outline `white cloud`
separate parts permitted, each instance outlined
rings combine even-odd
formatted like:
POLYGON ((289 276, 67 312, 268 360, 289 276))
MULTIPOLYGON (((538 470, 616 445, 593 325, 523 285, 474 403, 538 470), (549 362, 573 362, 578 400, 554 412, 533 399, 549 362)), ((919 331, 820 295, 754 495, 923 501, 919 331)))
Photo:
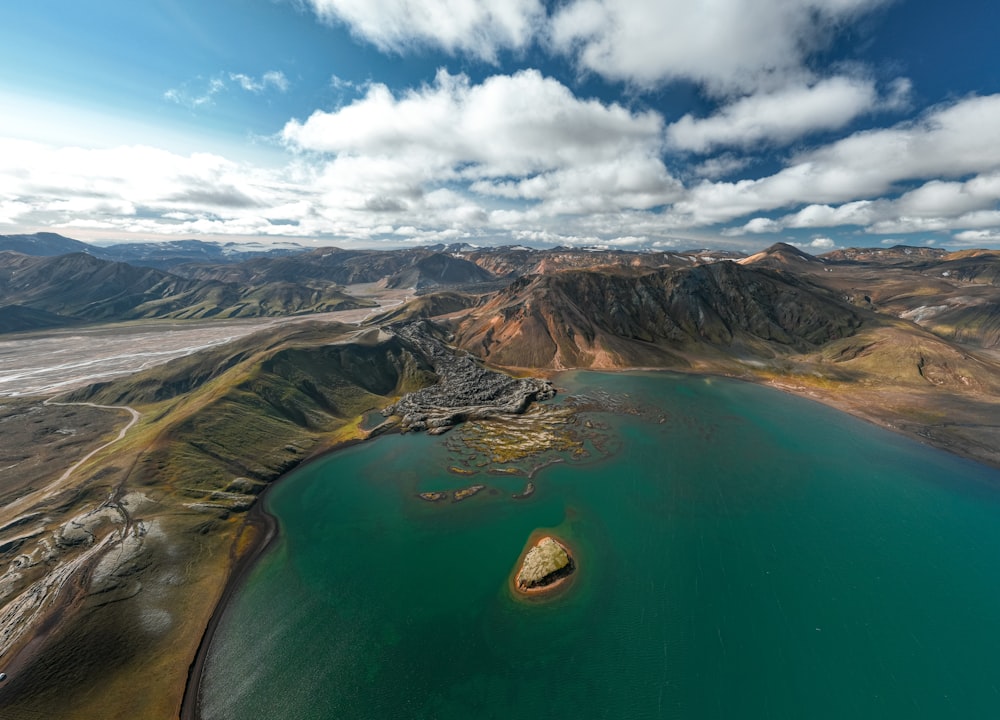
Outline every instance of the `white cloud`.
POLYGON ((894 199, 886 198, 850 202, 838 206, 814 204, 778 219, 754 218, 743 226, 737 233, 776 232, 786 228, 826 228, 850 225, 865 227, 867 231, 878 234, 944 231, 958 228, 995 227, 1000 221, 1000 212, 996 209, 1000 201, 1000 171, 976 176, 964 182, 932 180, 894 199))
POLYGON ((809 85, 794 85, 772 92, 746 96, 724 107, 715 115, 699 120, 688 114, 667 128, 667 137, 672 147, 698 153, 705 153, 719 146, 747 147, 765 142, 787 143, 813 131, 838 129, 877 106, 878 98, 874 83, 870 80, 838 76, 809 85))
POLYGON ((169 89, 163 93, 164 99, 191 109, 197 109, 214 104, 216 97, 230 89, 229 83, 234 83, 244 91, 259 94, 271 89, 285 93, 291 85, 282 71, 272 70, 264 73, 258 78, 242 73, 221 74, 207 79, 199 78, 185 82, 178 87, 169 89))
POLYGON ((1000 169, 1000 95, 968 98, 949 106, 933 109, 918 121, 902 123, 892 128, 860 132, 821 148, 797 156, 788 167, 773 175, 759 179, 725 183, 704 182, 693 188, 686 199, 674 208, 689 217, 691 224, 707 224, 731 220, 747 214, 803 204, 831 205, 878 197, 891 192, 899 182, 936 178, 954 178, 975 173, 986 174, 1000 169))
POLYGON ((693 175, 700 178, 718 179, 740 171, 749 166, 752 162, 750 158, 736 156, 732 154, 722 154, 709 157, 692 169, 693 175))
POLYGON ((964 245, 977 246, 988 244, 996 244, 1000 243, 1000 229, 993 229, 991 230, 970 230, 956 233, 953 237, 954 240, 964 245))
POLYGON ((818 228, 850 225, 865 226, 877 220, 884 212, 884 201, 875 201, 864 200, 843 204, 836 207, 828 205, 809 205, 796 213, 786 216, 774 222, 779 228, 818 228))
POLYGON ((582 66, 609 79, 627 81, 642 86, 654 86, 668 80, 691 79, 723 94, 784 86, 790 78, 805 76, 804 60, 843 24, 889 1, 885 0, 717 0, 707 4, 683 0, 573 0, 556 11, 551 22, 551 41, 556 50, 576 57, 582 66))
POLYGON ((357 35, 367 40, 383 51, 402 52, 417 46, 434 46, 452 53, 464 52, 483 59, 493 61, 501 49, 521 49, 530 42, 537 28, 544 22, 545 11, 540 0, 504 0, 500 2, 487 3, 476 0, 307 0, 319 17, 327 21, 344 23, 357 35))
POLYGON ((525 241, 531 237, 564 244, 594 243, 632 237, 668 244, 676 224, 673 217, 657 210, 684 192, 679 182, 670 176, 662 161, 664 123, 661 116, 579 98, 559 83, 532 70, 512 76, 496 76, 474 86, 464 77, 440 73, 434 84, 397 96, 375 84, 351 105, 286 125, 284 136, 292 152, 271 168, 233 161, 218 154, 172 152, 139 144, 91 149, 0 138, 0 219, 11 232, 49 226, 90 236, 321 236, 349 243, 469 241, 525 241))
POLYGON ((494 62, 501 50, 523 50, 536 41, 553 53, 573 56, 582 68, 607 78, 652 87, 676 79, 690 79, 723 94, 784 86, 790 78, 809 77, 805 61, 847 23, 893 0, 715 0, 709 4, 675 0, 571 0, 556 4, 550 17, 542 0, 506 0, 500 3, 477 0, 304 0, 323 21, 345 24, 352 32, 383 51, 401 53, 429 46, 494 62))
POLYGON ((289 87, 289 81, 283 72, 273 70, 264 73, 259 79, 247 75, 242 73, 230 73, 229 77, 231 81, 238 83, 241 88, 248 92, 261 93, 272 87, 281 92, 287 91, 289 87))
POLYGON ((644 209, 667 203, 678 196, 680 184, 669 175, 661 159, 663 120, 656 112, 634 113, 618 105, 577 99, 568 88, 532 69, 509 76, 499 74, 473 86, 465 75, 454 76, 440 70, 433 85, 395 97, 385 85, 372 85, 363 98, 333 112, 317 112, 304 122, 288 122, 282 135, 292 147, 334 155, 325 177, 342 191, 342 199, 350 202, 351 194, 410 202, 442 183, 456 183, 479 195, 548 203, 550 212, 567 213, 644 209))
POLYGON ((0 139, 0 209, 15 207, 17 224, 71 228, 106 228, 154 234, 196 233, 209 226, 213 232, 267 234, 284 232, 268 216, 267 206, 282 207, 281 200, 291 201, 299 195, 287 171, 275 172, 236 163, 217 155, 201 153, 181 155, 145 146, 127 146, 103 149, 49 146, 41 143, 0 139))
POLYGON ((750 220, 742 229, 741 233, 732 232, 731 235, 747 233, 756 234, 765 234, 779 231, 784 228, 779 222, 768 218, 758 217, 750 220))
POLYGON ((215 96, 226 89, 226 82, 217 76, 206 81, 201 79, 183 84, 177 88, 172 88, 165 91, 163 97, 169 101, 193 109, 213 104, 215 96))

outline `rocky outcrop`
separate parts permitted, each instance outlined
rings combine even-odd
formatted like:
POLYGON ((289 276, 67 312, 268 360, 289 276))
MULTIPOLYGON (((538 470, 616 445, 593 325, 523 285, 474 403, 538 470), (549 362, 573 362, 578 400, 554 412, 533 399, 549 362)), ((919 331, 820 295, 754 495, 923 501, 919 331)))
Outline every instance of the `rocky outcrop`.
POLYGON ((439 383, 403 396, 398 402, 383 409, 384 416, 400 416, 403 430, 424 430, 433 434, 443 433, 459 422, 476 419, 484 419, 523 413, 532 401, 549 399, 556 394, 550 381, 536 378, 515 378, 483 367, 470 355, 450 348, 434 334, 434 328, 428 322, 420 321, 390 328, 393 333, 429 361, 439 379, 439 383))
POLYGON ((575 570, 575 564, 567 549, 557 540, 549 536, 544 536, 525 555, 515 580, 515 587, 522 592, 542 591, 553 587, 575 570))

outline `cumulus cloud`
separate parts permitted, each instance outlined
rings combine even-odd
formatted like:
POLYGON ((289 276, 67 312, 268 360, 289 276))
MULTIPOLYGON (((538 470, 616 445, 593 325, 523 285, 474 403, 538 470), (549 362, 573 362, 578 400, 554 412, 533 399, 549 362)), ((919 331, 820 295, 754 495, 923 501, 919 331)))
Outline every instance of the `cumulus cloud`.
POLYGON ((758 179, 724 183, 703 182, 693 188, 683 202, 677 204, 674 209, 688 215, 692 223, 708 224, 727 221, 749 214, 803 204, 833 205, 882 196, 893 191, 899 183, 936 178, 956 178, 971 174, 985 174, 1000 169, 1000 94, 982 97, 971 97, 947 106, 933 109, 917 121, 901 123, 891 128, 860 132, 828 145, 796 156, 788 166, 774 175, 758 179))
POLYGON ((319 17, 327 21, 344 23, 355 34, 370 42, 383 51, 402 52, 417 46, 434 46, 452 53, 464 52, 486 60, 494 61, 500 49, 522 49, 531 41, 536 29, 544 22, 545 10, 540 0, 506 0, 502 2, 486 3, 476 0, 306 0, 319 17))
POLYGON ((645 209, 666 203, 677 197, 681 186, 667 171, 661 159, 663 120, 656 112, 632 112, 619 105, 578 99, 566 86, 533 70, 491 77, 474 86, 465 75, 451 75, 441 70, 433 84, 396 96, 384 85, 372 85, 364 97, 333 112, 316 112, 304 122, 292 121, 285 126, 282 137, 293 147, 333 155, 325 178, 346 193, 352 190, 382 198, 413 199, 444 183, 457 183, 477 195, 548 203, 550 212, 601 212, 629 208, 645 209))
POLYGON ((619 105, 577 98, 567 87, 533 70, 472 84, 466 77, 440 73, 433 84, 397 95, 380 85, 370 85, 358 99, 334 112, 313 114, 308 120, 288 123, 282 135, 291 151, 284 166, 266 167, 233 161, 218 154, 176 153, 141 145, 89 149, 0 139, 0 221, 14 229, 46 226, 95 234, 171 235, 320 236, 347 243, 473 241, 540 242, 590 244, 629 237, 669 244, 676 220, 663 209, 684 191, 662 163, 664 120, 656 113, 631 111, 619 105))
POLYGON ((792 243, 796 246, 803 249, 825 252, 834 249, 836 245, 835 241, 827 237, 817 237, 807 243, 792 243))
POLYGON ((523 50, 535 42, 551 52, 572 58, 584 69, 610 79, 648 87, 679 79, 692 80, 722 94, 745 93, 748 88, 780 88, 791 78, 807 78, 806 61, 813 52, 824 46, 843 25, 893 0, 715 0, 710 6, 681 0, 569 0, 555 5, 550 16, 542 0, 510 0, 488 3, 477 0, 304 0, 323 21, 344 24, 351 32, 386 52, 404 53, 427 46, 495 62, 501 50, 523 50))
POLYGON ((747 147, 771 142, 786 143, 814 131, 839 129, 876 106, 878 95, 873 81, 841 76, 820 81, 810 85, 794 85, 772 92, 746 96, 724 107, 715 115, 699 119, 689 113, 667 128, 668 141, 674 148, 703 154, 721 146, 747 147))
POLYGON ((720 94, 781 87, 791 78, 805 75, 804 63, 809 54, 827 40, 840 25, 885 4, 890 0, 716 0, 711 3, 693 3, 686 0, 573 0, 561 6, 551 18, 550 37, 553 48, 577 59, 581 66, 608 79, 626 81, 642 86, 654 86, 668 80, 687 79, 700 83, 720 94))
POLYGON ((1000 172, 991 172, 978 175, 966 181, 951 181, 931 180, 895 198, 883 198, 850 202, 839 205, 813 204, 777 219, 755 218, 746 223, 736 234, 780 231, 787 228, 828 228, 842 226, 860 226, 875 234, 944 231, 960 228, 995 227, 1000 221, 1000 212, 996 209, 1000 201, 1000 172))

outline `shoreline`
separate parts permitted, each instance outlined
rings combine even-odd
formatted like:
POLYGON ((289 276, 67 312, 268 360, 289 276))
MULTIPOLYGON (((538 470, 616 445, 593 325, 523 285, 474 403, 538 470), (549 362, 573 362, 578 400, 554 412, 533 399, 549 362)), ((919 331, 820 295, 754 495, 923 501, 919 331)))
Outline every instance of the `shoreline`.
MULTIPOLYGON (((276 517, 267 512, 264 505, 265 499, 273 487, 290 474, 333 453, 383 435, 398 431, 398 426, 383 427, 384 422, 361 438, 352 438, 314 452, 294 467, 270 481, 247 512, 245 525, 255 528, 257 535, 248 549, 236 559, 204 630, 194 657, 189 667, 180 707, 179 720, 200 720, 200 691, 208 653, 215 635, 231 603, 232 598, 243 586, 259 560, 265 555, 279 536, 280 527, 276 517)), ((234 543, 240 539, 238 535, 234 543)))
POLYGON ((230 607, 232 598, 238 590, 242 588, 260 558, 266 553, 278 536, 279 526, 276 518, 263 508, 263 499, 271 487, 270 483, 248 512, 243 532, 249 527, 256 535, 250 548, 237 558, 207 624, 194 657, 189 667, 179 714, 180 720, 200 720, 200 691, 209 649, 222 620, 230 607))
MULTIPOLYGON (((847 393, 783 383, 779 380, 718 370, 714 371, 704 369, 696 370, 647 366, 616 368, 593 368, 579 367, 538 371, 542 375, 553 380, 566 373, 604 373, 613 374, 646 373, 673 374, 689 377, 717 378, 742 382, 765 387, 828 407, 856 419, 917 442, 921 445, 945 452, 964 460, 1000 470, 1000 450, 992 450, 989 455, 975 450, 976 443, 958 438, 943 437, 933 433, 935 425, 907 419, 901 415, 880 416, 869 411, 870 401, 847 393)), ((886 392, 892 392, 894 388, 886 388, 886 392)), ((980 427, 992 427, 976 423, 980 427)))
MULTIPOLYGON (((384 423, 369 431, 366 437, 347 440, 310 455, 295 467, 271 481, 248 512, 247 523, 258 523, 262 533, 252 548, 236 561, 210 618, 195 656, 190 666, 181 705, 180 720, 200 720, 198 703, 205 662, 210 645, 234 595, 242 586, 259 559, 264 555, 278 536, 278 520, 264 509, 263 502, 270 489, 288 475, 333 453, 385 434, 400 432, 399 425, 383 428, 384 423)), ((574 372, 620 373, 657 373, 720 378, 745 382, 766 387, 797 397, 812 401, 896 434, 971 462, 1000 469, 1000 460, 992 462, 956 442, 921 434, 921 428, 911 429, 899 426, 888 420, 865 413, 849 401, 839 399, 833 394, 820 392, 813 388, 798 388, 762 378, 718 372, 694 371, 657 367, 602 368, 574 368, 535 370, 541 376, 554 379, 563 374, 574 372)), ((533 532, 508 582, 514 596, 523 599, 543 597, 565 585, 574 575, 567 575, 544 587, 521 590, 516 583, 517 571, 526 553, 543 534, 536 536, 533 532)))

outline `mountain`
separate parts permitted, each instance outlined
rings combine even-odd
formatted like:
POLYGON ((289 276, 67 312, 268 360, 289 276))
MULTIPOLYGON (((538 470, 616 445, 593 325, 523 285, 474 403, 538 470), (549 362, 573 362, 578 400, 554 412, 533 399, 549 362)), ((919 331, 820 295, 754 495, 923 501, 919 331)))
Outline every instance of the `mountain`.
MULTIPOLYGON (((112 447, 64 474, 73 461, 62 446, 28 458, 37 447, 18 448, 16 462, 40 468, 22 496, 0 506, 0 544, 21 566, 4 578, 5 607, 0 636, 13 639, 4 707, 44 707, 46 717, 95 717, 135 712, 134 697, 153 698, 166 710, 142 717, 176 717, 197 650, 230 578, 238 578, 274 532, 257 499, 271 481, 311 457, 384 431, 380 408, 446 408, 467 419, 468 405, 447 381, 456 368, 470 369, 465 386, 473 395, 493 393, 484 364, 523 368, 674 368, 765 384, 833 406, 922 441, 1000 467, 1000 353, 980 350, 996 335, 989 322, 958 328, 976 312, 991 319, 998 300, 993 254, 886 251, 812 259, 789 246, 775 246, 747 264, 718 260, 719 254, 506 249, 459 251, 460 259, 422 248, 382 253, 329 249, 229 264, 196 264, 171 273, 76 254, 45 258, 0 252, 0 321, 25 324, 93 317, 221 317, 234 312, 273 312, 316 303, 343 278, 369 282, 471 281, 476 293, 430 292, 355 327, 320 319, 284 324, 126 376, 75 391, 61 400, 96 403, 98 407, 61 407, 30 398, 5 401, 4 437, 17 425, 35 429, 48 412, 53 432, 71 433, 88 417, 87 438, 113 438, 135 408, 142 419, 112 447), (510 279, 501 290, 454 258, 510 279), (416 390, 424 405, 400 397, 416 390)), ((413 477, 359 477, 396 492, 415 493, 413 477)), ((520 438, 530 437, 530 416, 515 423, 520 438)), ((859 478, 874 470, 858 461, 859 478)))
POLYGON ((452 292, 440 292, 418 296, 405 304, 368 319, 367 324, 376 325, 420 319, 427 319, 460 312, 474 306, 481 301, 479 296, 470 295, 452 292))
MULTIPOLYGON (((173 318, 177 319, 254 317, 310 313, 369 306, 373 303, 345 295, 335 284, 263 283, 242 285, 184 278, 163 271, 102 260, 84 253, 47 257, 33 257, 4 251, 0 256, 0 306, 20 306, 45 315, 27 316, 24 310, 18 311, 19 329, 30 329, 59 322, 104 322, 148 318, 173 318)), ((7 311, 12 318, 16 311, 7 311)))
POLYGON ((422 248, 383 251, 371 250, 347 250, 329 247, 278 258, 258 258, 230 265, 193 264, 176 268, 176 272, 187 277, 237 283, 325 281, 346 285, 383 282, 397 288, 414 287, 420 290, 491 283, 496 279, 492 274, 464 259, 422 248))
POLYGON ((987 349, 1000 348, 1000 252, 993 250, 970 250, 951 253, 943 249, 897 246, 890 248, 851 248, 828 253, 821 257, 822 263, 797 262, 795 272, 856 306, 916 323, 947 340, 987 349))
POLYGON ((102 258, 130 264, 167 270, 171 270, 179 265, 198 262, 227 263, 241 262, 258 257, 279 257, 300 252, 303 248, 273 248, 233 243, 224 244, 194 240, 179 240, 142 243, 127 243, 111 245, 99 248, 95 255, 102 258))
POLYGON ((503 246, 492 248, 481 248, 461 255, 496 276, 511 279, 525 275, 548 273, 571 269, 595 269, 604 267, 639 272, 662 267, 685 267, 700 263, 698 252, 669 253, 665 252, 646 252, 640 253, 622 250, 588 249, 562 247, 540 250, 517 246, 503 246))
POLYGON ((301 247, 273 247, 230 242, 224 244, 194 240, 125 243, 106 246, 98 246, 51 233, 42 233, 0 236, 0 251, 12 251, 34 256, 52 256, 82 252, 101 259, 128 263, 134 265, 168 270, 180 264, 196 262, 228 263, 239 262, 256 257, 277 257, 303 251, 301 247))
POLYGON ((489 272, 467 260, 442 253, 435 253, 418 259, 412 264, 386 279, 386 286, 392 288, 413 288, 419 291, 445 286, 463 286, 491 282, 496 278, 489 272))
POLYGON ((503 365, 526 367, 624 367, 638 365, 685 366, 683 357, 696 353, 724 353, 741 357, 767 357, 801 351, 853 333, 862 323, 856 311, 819 288, 765 269, 751 269, 729 261, 679 270, 664 269, 637 276, 605 272, 571 271, 520 278, 460 323, 456 332, 456 343, 489 361, 503 365))
POLYGON ((753 265, 778 269, 797 268, 807 264, 818 264, 824 261, 795 247, 785 243, 779 242, 760 252, 738 261, 742 265, 753 265))
POLYGON ((0 306, 0 334, 5 333, 47 329, 71 324, 73 319, 44 311, 18 305, 0 306))
POLYGON ((9 251, 36 256, 52 256, 73 253, 85 252, 100 257, 100 249, 89 244, 53 233, 43 232, 41 233, 13 235, 0 235, 0 251, 9 251))
POLYGON ((942 258, 949 254, 947 250, 939 248, 904 246, 906 245, 897 245, 889 248, 879 247, 850 248, 832 251, 821 256, 825 260, 836 262, 844 262, 890 264, 911 264, 916 261, 942 258))

